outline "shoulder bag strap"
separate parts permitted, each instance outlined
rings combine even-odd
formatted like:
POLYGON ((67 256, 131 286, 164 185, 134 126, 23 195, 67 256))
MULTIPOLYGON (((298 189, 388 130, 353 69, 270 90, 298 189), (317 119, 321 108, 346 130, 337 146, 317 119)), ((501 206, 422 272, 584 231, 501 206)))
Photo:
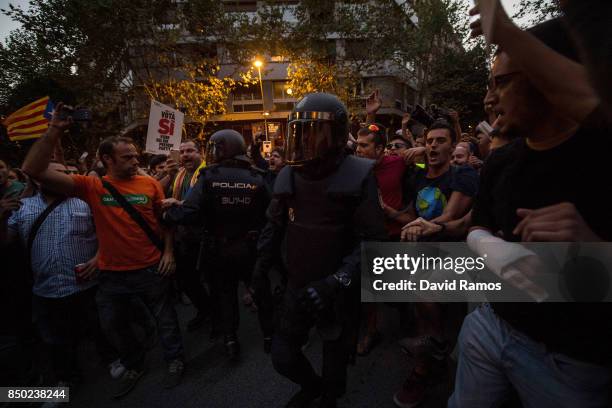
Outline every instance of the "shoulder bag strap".
POLYGON ((114 186, 106 180, 102 180, 103 185, 111 194, 118 203, 139 226, 145 233, 151 242, 157 247, 159 251, 163 253, 164 245, 161 239, 153 230, 142 216, 139 211, 134 208, 125 198, 122 194, 120 194, 114 186))
POLYGON ((62 198, 58 199, 46 207, 46 208, 37 218, 33 224, 30 230, 28 235, 27 246, 27 250, 28 260, 30 257, 31 251, 33 244, 35 238, 41 226, 51 212, 66 199, 62 198))

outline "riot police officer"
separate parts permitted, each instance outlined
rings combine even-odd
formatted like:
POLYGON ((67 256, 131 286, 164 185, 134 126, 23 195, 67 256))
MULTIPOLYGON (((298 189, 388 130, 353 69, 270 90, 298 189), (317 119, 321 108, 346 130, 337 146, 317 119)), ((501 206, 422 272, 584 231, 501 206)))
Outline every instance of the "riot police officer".
POLYGON ((346 108, 336 96, 324 93, 308 94, 297 103, 289 118, 287 138, 285 144, 286 166, 278 175, 274 186, 273 197, 267 213, 268 221, 258 241, 258 258, 253 277, 257 300, 268 290, 267 271, 281 247, 287 275, 287 288, 281 305, 278 309, 277 323, 272 345, 272 362, 278 372, 301 386, 301 390, 291 398, 287 407, 305 407, 318 398, 321 407, 335 407, 337 398, 345 393, 347 364, 356 344, 359 305, 360 243, 364 240, 383 240, 387 238, 384 226, 383 213, 379 203, 376 180, 372 172, 374 161, 345 155, 345 149, 349 128, 346 108), (317 375, 301 350, 311 326, 316 326, 323 339, 323 361, 322 378, 317 375))
POLYGON ((204 229, 204 243, 200 258, 207 272, 213 305, 213 330, 220 330, 224 335, 225 348, 232 360, 238 359, 240 352, 240 346, 236 335, 239 321, 239 311, 237 291, 240 273, 251 274, 255 260, 255 251, 258 233, 265 223, 265 211, 270 201, 269 194, 264 181, 262 171, 252 166, 245 155, 246 147, 242 135, 234 130, 221 130, 211 136, 207 145, 206 159, 208 166, 202 169, 198 181, 187 197, 185 201, 168 209, 164 215, 164 220, 171 224, 190 224, 201 223, 204 229))

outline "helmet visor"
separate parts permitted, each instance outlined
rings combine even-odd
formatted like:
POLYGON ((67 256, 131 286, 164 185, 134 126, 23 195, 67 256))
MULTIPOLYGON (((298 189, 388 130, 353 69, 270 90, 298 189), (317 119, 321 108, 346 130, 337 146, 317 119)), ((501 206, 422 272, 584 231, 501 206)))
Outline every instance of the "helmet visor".
POLYGON ((300 165, 318 158, 324 157, 337 147, 333 139, 333 121, 329 120, 307 119, 297 119, 288 123, 288 133, 285 146, 286 158, 286 163, 290 165, 300 165))
POLYGON ((213 141, 209 141, 207 144, 205 156, 205 160, 207 164, 213 164, 217 162, 217 157, 218 151, 217 153, 218 146, 216 145, 218 144, 213 141))

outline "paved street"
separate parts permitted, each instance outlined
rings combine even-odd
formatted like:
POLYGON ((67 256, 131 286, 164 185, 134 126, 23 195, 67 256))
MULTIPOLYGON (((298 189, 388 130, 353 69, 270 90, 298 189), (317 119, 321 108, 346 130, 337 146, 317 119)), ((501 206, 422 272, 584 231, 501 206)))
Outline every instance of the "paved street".
MULTIPOLYGON (((123 399, 116 401, 109 396, 112 382, 107 370, 99 366, 96 359, 86 359, 95 354, 90 345, 86 345, 82 351, 81 365, 85 367, 85 383, 72 397, 71 407, 111 407, 124 408, 145 407, 149 408, 162 407, 282 407, 298 387, 274 372, 269 356, 263 353, 261 336, 255 315, 241 306, 241 319, 240 338, 243 350, 242 362, 234 364, 227 361, 221 344, 208 341, 209 327, 193 333, 183 331, 186 351, 186 371, 181 385, 171 390, 166 390, 161 387, 165 367, 158 344, 148 356, 148 371, 133 391, 123 399)), ((398 324, 398 317, 395 311, 386 308, 385 319, 382 324, 385 333, 384 342, 372 352, 370 356, 358 359, 356 366, 349 368, 349 382, 347 394, 340 402, 339 407, 394 407, 392 395, 402 383, 410 365, 409 360, 400 351, 393 333, 398 324)), ((426 407, 445 407, 448 394, 448 384, 442 384, 432 391, 426 407)), ((313 334, 310 347, 305 352, 319 370, 321 344, 317 335, 313 334)), ((192 306, 176 305, 183 328, 193 313, 192 306)))

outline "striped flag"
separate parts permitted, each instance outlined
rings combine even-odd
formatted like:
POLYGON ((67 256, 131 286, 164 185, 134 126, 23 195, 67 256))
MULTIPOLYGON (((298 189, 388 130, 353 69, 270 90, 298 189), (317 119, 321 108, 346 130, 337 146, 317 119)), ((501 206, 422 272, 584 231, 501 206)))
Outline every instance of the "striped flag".
POLYGON ((53 104, 48 96, 31 103, 21 108, 7 117, 2 123, 7 127, 8 138, 12 141, 19 141, 41 137, 46 132, 53 108, 53 104))

